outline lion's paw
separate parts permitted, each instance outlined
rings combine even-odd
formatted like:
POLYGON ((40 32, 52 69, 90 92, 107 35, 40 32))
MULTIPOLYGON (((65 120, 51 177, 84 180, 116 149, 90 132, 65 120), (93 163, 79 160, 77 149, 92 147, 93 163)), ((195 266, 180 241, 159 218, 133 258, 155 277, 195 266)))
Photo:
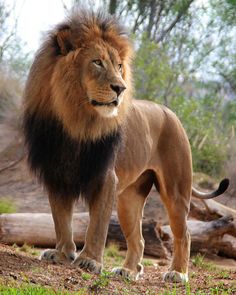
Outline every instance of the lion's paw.
POLYGON ((186 273, 182 273, 175 271, 168 271, 170 272, 166 272, 163 276, 164 281, 168 282, 179 283, 184 283, 188 282, 188 274, 186 273))
POLYGON ((65 264, 70 263, 74 261, 76 257, 76 253, 72 252, 69 254, 68 259, 63 253, 58 251, 59 250, 53 249, 50 249, 43 251, 40 256, 40 260, 52 262, 50 263, 61 263, 65 264))
POLYGON ((80 268, 85 270, 96 274, 100 274, 102 270, 102 264, 93 259, 92 259, 88 257, 82 257, 78 256, 73 263, 73 265, 78 266, 80 268))
POLYGON ((124 267, 117 267, 112 269, 112 271, 115 275, 120 276, 126 279, 134 280, 135 281, 139 279, 142 274, 143 276, 143 267, 140 263, 139 266, 139 271, 136 272, 124 267))

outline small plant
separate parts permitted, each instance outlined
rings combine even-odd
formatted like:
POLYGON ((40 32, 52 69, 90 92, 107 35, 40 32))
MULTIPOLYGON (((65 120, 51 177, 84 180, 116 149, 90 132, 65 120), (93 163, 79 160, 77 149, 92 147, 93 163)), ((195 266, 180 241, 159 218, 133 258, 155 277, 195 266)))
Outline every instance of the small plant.
POLYGON ((192 262, 194 266, 202 268, 201 267, 203 266, 204 262, 204 255, 201 255, 199 252, 197 255, 193 257, 192 262))
POLYGON ((81 277, 82 277, 83 280, 87 281, 91 279, 91 275, 87 273, 82 273, 81 277))
POLYGON ((110 279, 111 276, 113 276, 113 273, 107 271, 103 271, 100 276, 99 276, 97 280, 96 279, 92 286, 94 289, 94 287, 97 288, 104 288, 108 286, 110 279))
POLYGON ((216 268, 212 263, 206 262, 204 260, 204 255, 201 255, 199 252, 194 258, 193 256, 192 262, 194 266, 210 271, 212 271, 216 270, 216 268))
POLYGON ((229 279, 230 277, 230 273, 228 271, 224 270, 223 270, 219 272, 219 276, 221 276, 221 278, 225 279, 229 279))
POLYGON ((13 205, 12 201, 6 199, 2 199, 1 201, 0 199, 0 214, 7 213, 12 213, 16 212, 16 208, 14 204, 13 205))

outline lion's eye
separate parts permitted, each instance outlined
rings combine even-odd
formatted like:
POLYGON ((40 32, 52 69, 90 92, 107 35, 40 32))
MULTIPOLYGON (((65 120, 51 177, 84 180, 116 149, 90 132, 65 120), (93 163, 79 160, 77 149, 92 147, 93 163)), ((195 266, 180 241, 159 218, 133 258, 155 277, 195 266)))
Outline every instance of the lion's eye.
POLYGON ((103 67, 103 64, 101 60, 99 59, 95 60, 93 60, 93 63, 98 67, 103 67))
POLYGON ((118 67, 119 71, 122 71, 122 64, 118 64, 118 67))

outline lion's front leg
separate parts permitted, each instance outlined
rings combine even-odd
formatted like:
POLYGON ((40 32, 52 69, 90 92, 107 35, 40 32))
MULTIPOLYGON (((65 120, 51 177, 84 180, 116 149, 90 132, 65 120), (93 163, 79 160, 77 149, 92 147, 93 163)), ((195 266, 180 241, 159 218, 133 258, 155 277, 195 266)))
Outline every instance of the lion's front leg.
POLYGON ((117 178, 114 171, 109 171, 101 187, 102 188, 94 188, 95 192, 89 204, 89 208, 90 220, 87 231, 85 239, 85 244, 82 250, 74 262, 74 264, 82 268, 94 273, 100 273, 102 269, 103 258, 103 254, 106 240, 110 217, 111 217, 112 210, 116 188, 117 178))
POLYGON ((73 240, 72 221, 73 209, 75 200, 72 198, 63 199, 63 198, 59 196, 55 196, 54 194, 49 194, 49 200, 53 217, 56 235, 56 245, 55 249, 46 250, 42 253, 40 258, 54 263, 71 263, 75 259, 76 255, 76 248, 75 244, 73 240))

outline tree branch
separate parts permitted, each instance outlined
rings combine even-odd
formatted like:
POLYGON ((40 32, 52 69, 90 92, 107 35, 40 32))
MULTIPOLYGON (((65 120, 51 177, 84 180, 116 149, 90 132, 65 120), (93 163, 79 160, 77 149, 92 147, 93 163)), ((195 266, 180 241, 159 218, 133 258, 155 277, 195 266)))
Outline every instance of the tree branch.
POLYGON ((175 26, 180 20, 189 8, 192 3, 195 0, 189 0, 185 5, 178 13, 176 17, 169 26, 165 29, 163 31, 160 36, 156 39, 157 44, 158 43, 162 41, 163 41, 163 40, 167 34, 169 34, 175 26))

